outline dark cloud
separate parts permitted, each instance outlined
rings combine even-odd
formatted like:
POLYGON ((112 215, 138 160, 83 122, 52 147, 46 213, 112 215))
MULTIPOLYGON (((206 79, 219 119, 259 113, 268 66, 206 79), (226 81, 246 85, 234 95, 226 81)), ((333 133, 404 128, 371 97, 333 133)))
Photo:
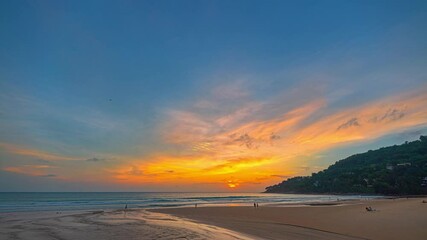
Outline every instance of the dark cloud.
POLYGON ((337 129, 338 130, 344 129, 354 126, 360 126, 360 125, 357 118, 353 118, 347 121, 347 122, 340 125, 337 129))
POLYGON ((270 138, 270 145, 273 145, 274 144, 276 140, 280 140, 282 138, 280 136, 273 133, 271 133, 270 138))
POLYGON ((40 177, 44 177, 49 178, 57 177, 57 175, 55 174, 48 174, 44 175, 40 175, 40 177))
POLYGON ((402 110, 398 109, 388 109, 388 111, 382 116, 380 120, 382 121, 384 120, 388 120, 393 121, 398 120, 404 117, 405 115, 405 114, 402 110))
POLYGON ((381 116, 377 116, 373 117, 370 121, 375 123, 375 122, 394 121, 398 120, 404 117, 405 115, 404 110, 399 109, 395 108, 390 108, 381 116))
POLYGON ((269 175, 272 177, 276 177, 285 179, 290 177, 291 176, 283 175, 269 175))
POLYGON ((107 159, 93 158, 89 158, 91 159, 86 159, 86 161, 91 162, 105 162, 106 160, 107 159))
POLYGON ((53 162, 43 159, 35 159, 35 162, 37 163, 49 165, 53 162))
POLYGON ((236 143, 242 146, 244 145, 245 146, 249 149, 255 149, 259 147, 256 143, 255 145, 255 139, 250 136, 250 135, 246 133, 241 135, 235 134, 230 135, 230 138, 232 138, 232 142, 236 143))
POLYGON ((270 140, 277 140, 281 138, 280 136, 273 133, 272 133, 270 137, 270 140))

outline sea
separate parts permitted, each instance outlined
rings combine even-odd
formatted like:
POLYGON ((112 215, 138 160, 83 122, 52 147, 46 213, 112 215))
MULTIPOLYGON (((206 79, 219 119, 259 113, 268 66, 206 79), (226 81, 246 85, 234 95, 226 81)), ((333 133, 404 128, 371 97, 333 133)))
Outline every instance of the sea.
POLYGON ((18 212, 41 211, 57 211, 80 210, 104 210, 130 208, 155 208, 176 207, 201 206, 252 206, 255 202, 261 205, 274 204, 293 204, 316 203, 325 203, 339 200, 344 201, 359 199, 368 199, 377 198, 380 196, 338 195, 313 195, 291 194, 244 193, 184 193, 126 192, 0 192, 0 212, 18 212))

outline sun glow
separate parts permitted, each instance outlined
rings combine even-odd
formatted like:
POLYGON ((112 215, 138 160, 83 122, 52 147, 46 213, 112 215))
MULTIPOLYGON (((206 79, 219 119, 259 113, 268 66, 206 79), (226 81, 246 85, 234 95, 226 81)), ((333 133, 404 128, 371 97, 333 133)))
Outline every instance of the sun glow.
POLYGON ((238 187, 239 185, 239 183, 232 181, 228 181, 227 186, 232 189, 238 187))

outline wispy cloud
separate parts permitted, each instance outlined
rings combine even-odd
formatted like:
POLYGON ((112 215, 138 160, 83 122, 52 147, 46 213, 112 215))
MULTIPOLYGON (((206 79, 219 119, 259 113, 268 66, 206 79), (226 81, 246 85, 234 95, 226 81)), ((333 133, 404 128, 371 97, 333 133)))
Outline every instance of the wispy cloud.
POLYGON ((419 90, 414 91, 397 96, 390 97, 371 102, 365 105, 344 109, 323 117, 304 128, 300 129, 296 135, 292 137, 294 143, 299 144, 303 144, 307 147, 320 148, 331 147, 336 144, 355 141, 374 139, 384 135, 418 126, 427 124, 427 91, 424 87, 419 90))
POLYGON ((351 119, 344 123, 339 126, 338 126, 337 130, 344 129, 354 126, 355 127, 360 126, 359 122, 358 124, 358 119, 356 118, 351 118, 351 119))
POLYGON ((1 170, 13 173, 27 175, 27 176, 46 177, 57 177, 57 175, 56 174, 48 173, 48 171, 50 171, 55 167, 43 165, 25 165, 23 166, 15 166, 5 167, 1 169, 1 170))
POLYGON ((80 158, 65 156, 57 154, 55 154, 35 149, 27 148, 20 146, 12 144, 6 143, 0 143, 0 148, 1 148, 10 153, 20 155, 26 156, 30 156, 35 158, 49 160, 49 161, 62 160, 81 160, 80 158))
POLYGON ((90 162, 104 162, 108 160, 102 158, 98 158, 94 157, 95 158, 90 158, 85 160, 85 161, 90 162))
POLYGON ((286 179, 292 176, 284 175, 271 175, 271 177, 276 177, 286 179))
POLYGON ((47 174, 46 175, 42 175, 39 177, 53 178, 58 176, 55 174, 47 174))

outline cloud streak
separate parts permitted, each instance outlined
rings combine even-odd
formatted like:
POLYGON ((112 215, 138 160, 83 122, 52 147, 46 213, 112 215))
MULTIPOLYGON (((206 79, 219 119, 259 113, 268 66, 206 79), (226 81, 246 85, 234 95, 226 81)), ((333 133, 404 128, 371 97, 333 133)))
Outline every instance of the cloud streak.
POLYGON ((40 159, 43 159, 51 161, 60 160, 82 160, 79 158, 72 157, 49 153, 44 151, 39 151, 41 150, 27 148, 20 146, 12 144, 6 143, 0 143, 0 148, 1 148, 10 153, 24 156, 28 156, 40 159))
POLYGON ((56 174, 48 173, 48 171, 50 171, 55 167, 43 165, 26 165, 22 166, 15 166, 5 167, 1 169, 1 170, 13 173, 27 175, 27 176, 46 177, 50 178, 57 177, 57 175, 56 174))
POLYGON ((96 163, 100 162, 104 162, 107 160, 102 158, 98 158, 94 157, 96 158, 90 158, 85 160, 85 161, 90 162, 95 162, 96 163))

